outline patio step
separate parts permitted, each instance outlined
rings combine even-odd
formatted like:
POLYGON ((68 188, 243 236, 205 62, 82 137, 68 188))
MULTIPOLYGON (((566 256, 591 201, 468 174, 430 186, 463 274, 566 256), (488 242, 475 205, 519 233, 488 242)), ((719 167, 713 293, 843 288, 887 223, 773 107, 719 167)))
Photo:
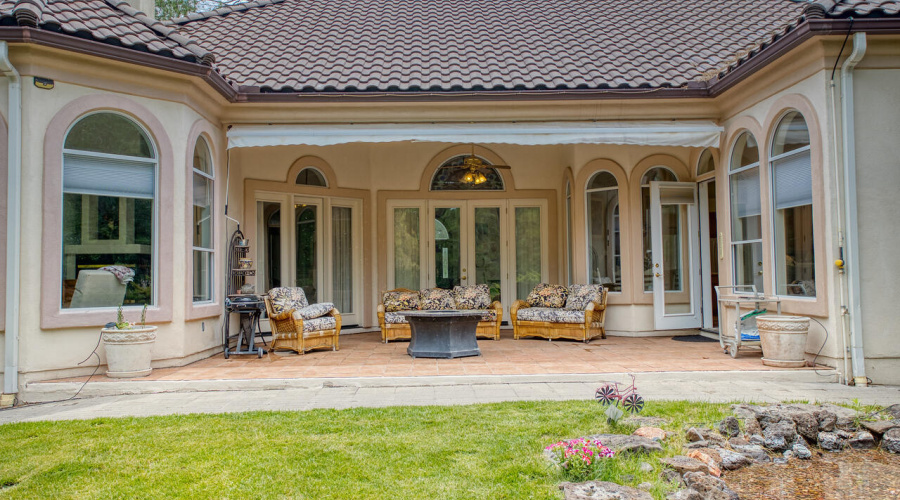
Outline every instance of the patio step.
MULTIPOLYGON (((91 382, 85 385, 82 381, 29 382, 19 396, 21 401, 31 403, 67 400, 77 395, 78 399, 125 395, 233 391, 274 391, 287 389, 360 388, 479 386, 529 384, 581 384, 598 385, 608 381, 631 382, 626 373, 589 374, 487 375, 388 377, 354 377, 255 379, 179 380, 142 380, 138 379, 91 382)), ((638 387, 655 394, 657 399, 683 399, 685 394, 694 387, 702 393, 702 387, 721 386, 744 382, 781 384, 837 383, 838 373, 829 367, 816 370, 808 369, 797 370, 654 372, 635 373, 638 387)))

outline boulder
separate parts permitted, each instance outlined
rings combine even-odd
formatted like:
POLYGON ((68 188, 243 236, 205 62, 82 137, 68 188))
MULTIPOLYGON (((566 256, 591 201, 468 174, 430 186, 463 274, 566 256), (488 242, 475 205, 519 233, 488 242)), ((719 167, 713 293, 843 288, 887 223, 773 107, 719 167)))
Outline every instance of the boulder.
POLYGON ((648 492, 610 482, 598 481, 590 481, 582 483, 561 483, 560 488, 564 494, 565 500, 653 500, 653 497, 648 492))
POLYGON ((719 431, 722 435, 730 438, 738 436, 742 433, 740 427, 738 420, 734 416, 729 416, 724 419, 719 423, 718 428, 719 431))
POLYGON ((790 443, 792 443, 798 436, 794 422, 790 419, 784 419, 772 422, 765 426, 763 433, 764 439, 764 446, 769 449, 775 451, 782 451, 788 448, 790 443))
POLYGON ((660 473, 659 477, 664 480, 670 483, 674 483, 684 485, 683 480, 681 474, 674 470, 666 468, 660 473))
POLYGON ((758 434, 754 434, 750 436, 749 441, 752 445, 764 446, 765 442, 765 440, 762 435, 758 434))
POLYGON ((721 479, 704 474, 696 473, 686 473, 683 478, 689 489, 696 491, 699 495, 699 498, 703 500, 739 500, 738 494, 729 488, 721 479))
POLYGON ((704 440, 699 441, 686 443, 683 447, 683 448, 688 449, 694 449, 705 448, 709 447, 709 443, 704 440))
POLYGON ((881 444, 882 448, 892 453, 900 453, 900 426, 889 430, 884 433, 881 444))
POLYGON ((834 413, 826 410, 822 410, 818 415, 819 431, 826 432, 833 432, 835 428, 837 417, 834 413))
POLYGON ((704 474, 708 473, 709 467, 703 462, 696 459, 681 455, 678 455, 668 458, 659 459, 662 463, 673 469, 682 475, 688 472, 703 472, 704 474))
POLYGON ((766 463, 771 461, 770 457, 763 447, 759 445, 751 444, 750 445, 738 446, 734 446, 733 448, 736 452, 746 456, 752 460, 759 463, 766 463))
POLYGON ((664 440, 667 436, 667 432, 662 429, 654 427, 640 427, 634 431, 632 435, 637 436, 644 437, 653 440, 660 441, 664 440))
POLYGON ((691 426, 686 432, 686 438, 688 442, 695 442, 704 440, 702 433, 697 429, 691 426))
POLYGON ((716 450, 721 458, 721 467, 726 470, 736 470, 752 464, 754 462, 747 456, 737 452, 725 449, 716 450))
POLYGON ((742 446, 750 444, 750 442, 742 437, 733 437, 728 440, 729 445, 734 446, 742 446))
POLYGON ((757 412, 752 409, 750 405, 742 404, 736 404, 731 406, 732 414, 740 420, 745 420, 749 418, 756 418, 757 412))
POLYGON ((753 435, 755 434, 762 435, 762 428, 758 420, 754 417, 751 417, 744 420, 744 427, 746 435, 753 435))
POLYGON ((693 458, 706 464, 708 468, 709 473, 717 477, 721 476, 721 464, 722 460, 720 455, 715 451, 706 447, 705 449, 699 449, 691 450, 687 455, 689 458, 693 458))
POLYGON ((876 443, 873 435, 867 431, 860 431, 855 434, 847 441, 850 447, 850 448, 858 450, 868 450, 876 448, 876 443))
POLYGON ((862 427, 863 427, 869 431, 874 435, 881 436, 889 430, 896 427, 900 427, 900 420, 880 420, 876 421, 865 421, 861 422, 862 427))
POLYGON ((791 415, 797 433, 810 440, 814 440, 817 438, 819 423, 815 415, 810 412, 798 412, 791 415))
POLYGON ((818 446, 829 451, 840 451, 846 447, 846 440, 834 432, 820 432, 818 435, 818 446))
POLYGON ((586 437, 589 439, 595 439, 600 440, 602 444, 619 454, 619 453, 627 455, 631 454, 657 452, 661 452, 663 449, 659 442, 644 437, 614 434, 599 434, 586 437))
POLYGON ((796 457, 803 460, 809 460, 812 456, 811 450, 804 444, 800 442, 795 442, 793 445, 791 450, 796 457))

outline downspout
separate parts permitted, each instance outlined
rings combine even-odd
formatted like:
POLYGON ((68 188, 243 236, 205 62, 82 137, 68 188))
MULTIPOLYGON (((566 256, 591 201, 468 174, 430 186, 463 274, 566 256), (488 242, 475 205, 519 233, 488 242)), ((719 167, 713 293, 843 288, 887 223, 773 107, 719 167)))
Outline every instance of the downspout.
POLYGON ((21 209, 22 132, 22 91, 20 74, 13 66, 9 58, 9 48, 7 42, 0 40, 0 69, 8 80, 8 106, 9 110, 8 149, 7 242, 6 283, 5 351, 3 403, 12 404, 11 398, 6 396, 18 394, 18 383, 20 275, 21 209))
POLYGON ((853 37, 853 51, 847 60, 842 64, 841 71, 842 137, 844 177, 844 206, 846 213, 846 262, 848 281, 848 303, 850 327, 850 341, 852 372, 855 385, 866 386, 868 380, 866 376, 861 319, 859 256, 859 240, 857 202, 857 182, 855 148, 854 97, 853 88, 853 70, 865 55, 867 45, 865 32, 856 32, 853 37))

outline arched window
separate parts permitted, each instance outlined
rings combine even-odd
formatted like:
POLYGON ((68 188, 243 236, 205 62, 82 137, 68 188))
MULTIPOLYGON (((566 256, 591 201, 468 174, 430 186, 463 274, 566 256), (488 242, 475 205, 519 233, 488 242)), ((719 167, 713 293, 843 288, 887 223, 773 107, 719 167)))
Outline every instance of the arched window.
POLYGON ((478 157, 485 166, 474 170, 464 166, 464 161, 470 155, 460 155, 452 158, 443 163, 435 172, 430 187, 430 191, 461 190, 475 190, 479 191, 492 190, 500 191, 504 190, 503 179, 497 169, 490 167, 490 162, 483 158, 478 157))
POLYGON ((782 118, 777 127, 773 138, 770 161, 773 187, 774 240, 775 250, 775 277, 776 293, 780 295, 796 295, 812 297, 816 296, 815 283, 815 271, 811 160, 809 130, 803 117, 798 111, 790 111, 782 118))
POLYGON ((755 285, 758 292, 764 292, 761 221, 761 204, 759 170, 759 151, 757 141, 750 132, 744 132, 738 138, 733 148, 730 160, 729 171, 732 232, 731 238, 732 246, 734 285, 755 285))
POLYGON ((606 171, 601 171, 593 175, 586 187, 586 215, 588 227, 587 241, 588 277, 590 283, 603 285, 611 291, 621 291, 621 267, 618 184, 614 175, 606 171))
POLYGON ((665 182, 672 182, 677 181, 676 175, 670 170, 661 166, 650 168, 642 177, 641 182, 642 222, 642 237, 644 281, 644 292, 651 292, 653 289, 652 254, 650 208, 651 199, 650 190, 650 182, 656 181, 665 182))
POLYGON ((697 173, 698 177, 711 172, 715 172, 715 164, 713 156, 709 148, 707 148, 702 152, 698 162, 697 173))
POLYGON ((298 174, 295 183, 299 185, 303 185, 323 187, 327 187, 327 183, 323 174, 313 167, 305 167, 298 174))
POLYGON ((214 238, 214 169, 211 152, 206 140, 202 136, 197 139, 194 149, 193 162, 193 201, 192 205, 193 219, 192 233, 193 237, 193 302, 213 301, 215 267, 214 238))
POLYGON ((122 305, 155 304, 155 280, 157 172, 157 157, 156 148, 143 128, 126 116, 111 112, 100 112, 84 116, 70 128, 65 139, 63 153, 63 277, 61 298, 62 308, 115 307, 122 305))

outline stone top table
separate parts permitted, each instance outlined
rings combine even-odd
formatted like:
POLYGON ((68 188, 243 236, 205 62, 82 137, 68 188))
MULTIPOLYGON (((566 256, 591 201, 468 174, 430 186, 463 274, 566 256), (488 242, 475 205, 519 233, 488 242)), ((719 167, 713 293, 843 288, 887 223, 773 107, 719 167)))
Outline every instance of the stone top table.
POLYGON ((476 328, 483 315, 482 311, 452 310, 436 310, 434 311, 416 311, 402 313, 409 320, 411 332, 411 339, 407 352, 411 357, 436 358, 451 358, 481 355, 476 338, 476 328))

